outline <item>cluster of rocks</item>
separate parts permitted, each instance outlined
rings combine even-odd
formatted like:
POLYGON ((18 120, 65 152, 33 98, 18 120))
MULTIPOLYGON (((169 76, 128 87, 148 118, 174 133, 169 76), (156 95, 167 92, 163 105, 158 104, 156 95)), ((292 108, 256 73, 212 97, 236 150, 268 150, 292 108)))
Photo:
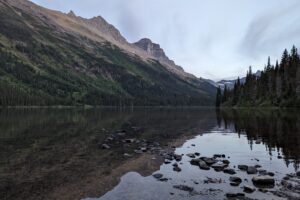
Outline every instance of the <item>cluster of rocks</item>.
POLYGON ((127 153, 124 153, 124 157, 131 157, 133 153, 138 154, 142 154, 147 152, 154 153, 158 153, 165 152, 158 142, 147 141, 146 139, 139 139, 131 137, 129 137, 133 135, 129 134, 128 134, 126 130, 121 130, 115 132, 111 134, 108 134, 104 141, 105 142, 98 143, 98 148, 103 149, 109 149, 116 146, 119 147, 121 146, 127 149, 127 153))
POLYGON ((294 174, 287 174, 283 179, 281 182, 280 187, 278 190, 271 192, 275 195, 280 197, 287 198, 293 200, 299 200, 300 198, 300 171, 299 171, 294 174))

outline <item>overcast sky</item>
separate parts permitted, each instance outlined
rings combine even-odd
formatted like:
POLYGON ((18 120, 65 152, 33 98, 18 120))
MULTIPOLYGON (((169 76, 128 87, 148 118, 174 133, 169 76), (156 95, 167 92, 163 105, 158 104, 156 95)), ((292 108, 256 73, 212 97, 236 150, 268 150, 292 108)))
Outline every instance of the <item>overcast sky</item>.
POLYGON ((254 70, 263 69, 269 55, 273 62, 280 57, 285 47, 290 49, 294 43, 300 49, 300 0, 294 0, 181 0, 60 0, 31 0, 34 2, 45 7, 66 12, 73 10, 77 15, 88 18, 100 15, 116 27, 129 42, 133 42, 145 37, 149 38, 154 42, 160 44, 168 56, 187 71, 199 77, 209 78, 214 80, 245 75, 249 65, 252 65, 254 70))

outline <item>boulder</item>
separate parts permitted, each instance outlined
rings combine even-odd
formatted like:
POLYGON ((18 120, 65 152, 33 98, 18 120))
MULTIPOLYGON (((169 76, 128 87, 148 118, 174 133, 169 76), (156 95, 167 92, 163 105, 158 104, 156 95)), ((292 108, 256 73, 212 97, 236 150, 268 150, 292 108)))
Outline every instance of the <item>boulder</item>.
POLYGON ((243 180, 239 177, 236 176, 232 176, 228 179, 232 182, 237 182, 241 183, 242 181, 243 180))

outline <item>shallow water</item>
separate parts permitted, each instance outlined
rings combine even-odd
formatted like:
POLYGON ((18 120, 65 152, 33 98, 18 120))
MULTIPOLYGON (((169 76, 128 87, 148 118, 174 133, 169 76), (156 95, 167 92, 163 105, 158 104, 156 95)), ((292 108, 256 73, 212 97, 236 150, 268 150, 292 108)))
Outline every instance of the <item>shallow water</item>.
MULTIPOLYGON (((226 192, 242 192, 243 184, 252 185, 251 176, 237 168, 238 164, 254 165, 259 164, 264 169, 275 173, 276 184, 288 173, 298 171, 300 158, 300 112, 296 110, 226 110, 218 111, 208 108, 172 109, 140 109, 116 109, 10 109, 0 110, 0 199, 128 199, 223 199, 226 192), (241 177, 244 181, 237 187, 230 186, 229 179, 230 175, 219 172, 202 170, 188 162, 192 159, 185 154, 198 152, 203 156, 210 157, 216 154, 225 154, 230 163, 229 167, 237 170, 235 176, 241 177), (122 141, 129 138, 133 138, 137 141, 146 141, 151 144, 159 143, 162 150, 176 145, 175 154, 183 154, 182 161, 178 162, 182 172, 174 172, 172 164, 164 164, 158 153, 149 152, 144 153, 135 153, 135 149, 140 147, 142 143, 127 144, 122 141), (194 188, 193 192, 187 192, 174 188, 173 185, 186 185, 194 188), (159 181, 152 177, 152 173, 161 173, 169 180, 165 182, 159 181), (125 131, 126 135, 119 138, 115 138, 113 142, 107 142, 107 138, 114 136, 121 131, 125 131), (205 183, 208 178, 220 179, 220 183, 205 183), (112 148, 106 150, 98 147, 105 142, 112 148)), ((258 192, 258 187, 256 192, 245 195, 250 198, 263 199, 281 199, 269 193, 258 192)), ((278 189, 276 185, 270 190, 278 189)))

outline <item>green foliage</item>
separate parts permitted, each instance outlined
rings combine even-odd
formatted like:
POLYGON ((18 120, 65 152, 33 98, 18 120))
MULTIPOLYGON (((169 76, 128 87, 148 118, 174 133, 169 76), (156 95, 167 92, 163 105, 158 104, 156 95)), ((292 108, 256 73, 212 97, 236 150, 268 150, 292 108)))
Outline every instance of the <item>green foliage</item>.
POLYGON ((275 65, 271 65, 270 58, 268 58, 268 63, 259 78, 253 75, 250 67, 246 77, 246 80, 244 84, 242 84, 238 81, 235 85, 233 90, 229 91, 225 90, 222 96, 222 106, 271 106, 294 107, 300 107, 300 60, 299 55, 295 46, 293 46, 290 53, 286 50, 284 50, 281 60, 279 65, 277 61, 275 65))

